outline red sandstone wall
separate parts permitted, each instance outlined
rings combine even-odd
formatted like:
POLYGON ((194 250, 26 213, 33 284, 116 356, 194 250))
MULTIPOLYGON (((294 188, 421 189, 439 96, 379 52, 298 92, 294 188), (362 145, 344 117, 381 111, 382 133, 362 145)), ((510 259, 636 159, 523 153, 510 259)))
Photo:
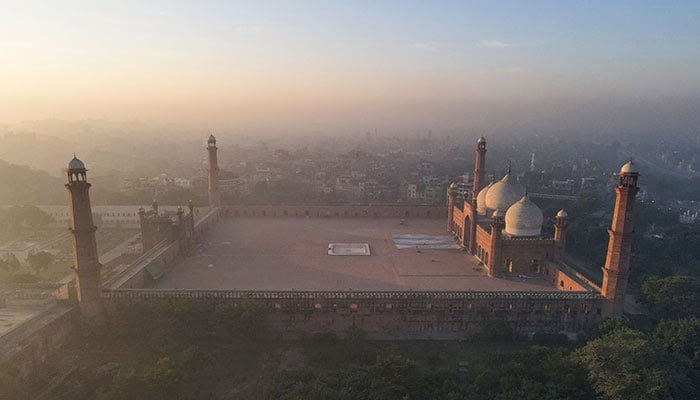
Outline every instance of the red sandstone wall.
POLYGON ((457 207, 454 207, 453 212, 453 234, 457 235, 461 242, 463 242, 465 233, 467 228, 464 225, 465 220, 465 216, 464 212, 457 207))
POLYGON ((540 266, 553 257, 554 253, 554 242, 550 239, 507 239, 502 241, 502 260, 505 264, 508 259, 512 261, 513 265, 513 272, 520 273, 531 273, 536 271, 531 271, 532 260, 538 260, 540 266))
POLYGON ((490 247, 491 245, 490 231, 486 230, 478 224, 476 227, 476 244, 475 248, 477 257, 484 261, 480 253, 491 253, 490 247))
POLYGON ((382 206, 378 205, 318 206, 309 206, 299 205, 285 206, 281 205, 277 206, 271 205, 267 206, 227 206, 223 207, 224 216, 233 217, 343 217, 392 218, 447 218, 447 208, 443 206, 408 206, 388 205, 382 206))
POLYGON ((552 283, 558 290, 569 291, 585 291, 588 289, 582 285, 572 278, 565 273, 558 269, 556 269, 552 274, 552 283))
POLYGON ((256 303, 268 311, 268 321, 273 332, 294 337, 305 334, 322 333, 342 334, 354 330, 361 330, 376 338, 411 339, 416 338, 463 339, 478 331, 493 321, 507 321, 516 332, 527 334, 538 332, 578 332, 590 327, 599 321, 602 298, 596 294, 580 293, 565 294, 560 292, 520 292, 512 295, 508 292, 437 292, 425 295, 411 292, 317 292, 310 294, 303 292, 245 292, 223 291, 128 291, 120 290, 105 293, 104 301, 112 306, 161 298, 169 299, 173 302, 195 300, 214 304, 219 303, 239 304, 244 303, 256 303))

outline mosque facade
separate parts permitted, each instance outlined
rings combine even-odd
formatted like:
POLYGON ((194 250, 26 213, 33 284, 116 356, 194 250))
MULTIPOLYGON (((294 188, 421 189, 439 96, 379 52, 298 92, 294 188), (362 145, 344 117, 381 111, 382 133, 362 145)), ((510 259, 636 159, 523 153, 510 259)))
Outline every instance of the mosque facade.
MULTIPOLYGON (((577 279, 559 279, 572 274, 564 264, 568 213, 563 209, 557 212, 554 222, 554 236, 546 237, 542 234, 543 214, 537 205, 530 200, 526 190, 513 176, 509 165, 502 179, 485 184, 484 175, 486 156, 486 140, 482 136, 477 142, 473 186, 470 196, 458 198, 456 182, 450 185, 448 195, 448 213, 447 230, 454 235, 464 249, 481 261, 490 277, 497 277, 507 273, 521 274, 538 273, 553 277, 552 281, 561 290, 581 290, 580 285, 571 284, 577 279)), ((607 301, 607 313, 614 315, 622 315, 627 282, 633 225, 633 210, 637 188, 638 170, 631 160, 623 165, 619 173, 619 182, 616 188, 617 197, 612 224, 609 230, 610 239, 601 287, 595 287, 607 301)))

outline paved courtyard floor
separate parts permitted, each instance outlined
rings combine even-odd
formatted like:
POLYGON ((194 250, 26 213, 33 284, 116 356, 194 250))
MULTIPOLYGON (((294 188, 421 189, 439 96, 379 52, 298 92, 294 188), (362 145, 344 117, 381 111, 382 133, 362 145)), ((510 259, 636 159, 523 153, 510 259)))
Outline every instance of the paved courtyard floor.
POLYGON ((398 248, 392 237, 396 235, 445 235, 445 221, 438 219, 387 219, 279 218, 251 218, 222 219, 208 232, 201 247, 191 256, 179 262, 156 284, 157 288, 267 290, 443 290, 505 291, 512 290, 555 290, 543 277, 498 279, 488 277, 476 258, 459 249, 398 248), (366 243, 370 245, 371 256, 328 256, 329 243, 366 243))

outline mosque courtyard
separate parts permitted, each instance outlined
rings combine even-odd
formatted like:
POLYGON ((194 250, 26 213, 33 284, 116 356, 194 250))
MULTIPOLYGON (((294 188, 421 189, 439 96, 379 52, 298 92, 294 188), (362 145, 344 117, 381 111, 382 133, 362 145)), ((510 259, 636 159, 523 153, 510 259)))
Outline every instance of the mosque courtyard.
POLYGON ((459 248, 446 233, 444 219, 344 218, 251 218, 223 218, 207 233, 199 247, 188 257, 175 264, 156 284, 156 288, 183 289, 294 290, 462 290, 485 291, 555 290, 544 277, 536 275, 489 278, 478 260, 459 248), (347 254, 332 254, 335 247, 336 252, 347 254))

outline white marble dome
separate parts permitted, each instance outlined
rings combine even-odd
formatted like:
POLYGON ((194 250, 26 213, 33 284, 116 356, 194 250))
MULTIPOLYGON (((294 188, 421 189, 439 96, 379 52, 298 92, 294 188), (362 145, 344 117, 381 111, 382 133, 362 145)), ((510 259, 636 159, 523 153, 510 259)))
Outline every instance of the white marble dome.
POLYGON ((532 202, 526 194, 508 209, 505 216, 505 233, 511 236, 522 236, 526 237, 535 236, 540 236, 543 222, 543 216, 541 211, 537 205, 532 202))
POLYGON ((639 171, 636 164, 631 160, 630 160, 621 167, 620 172, 621 173, 639 173, 639 171))
POLYGON ((512 182, 510 170, 502 179, 491 186, 485 196, 485 205, 487 209, 494 210, 499 210, 505 212, 522 197, 525 190, 521 185, 516 182, 512 182))
POLYGON ((487 186, 480 191, 479 192, 477 196, 477 214, 482 215, 487 215, 486 199, 487 193, 489 190, 494 184, 494 182, 490 182, 487 186))
POLYGON ((557 212, 556 217, 566 218, 568 217, 568 213, 563 209, 562 209, 557 212))

